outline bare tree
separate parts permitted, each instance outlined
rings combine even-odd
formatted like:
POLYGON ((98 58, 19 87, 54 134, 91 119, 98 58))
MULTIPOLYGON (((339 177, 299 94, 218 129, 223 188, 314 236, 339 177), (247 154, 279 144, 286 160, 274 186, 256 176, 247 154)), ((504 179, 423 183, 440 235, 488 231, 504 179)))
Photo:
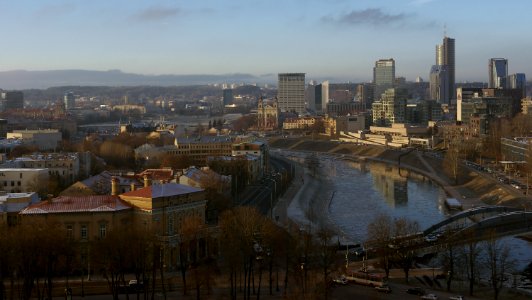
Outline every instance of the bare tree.
POLYGON ((409 238, 410 236, 415 234, 419 232, 419 225, 417 222, 409 220, 406 218, 401 218, 394 220, 394 238, 400 242, 400 247, 396 253, 396 260, 403 270, 405 275, 406 283, 409 279, 409 272, 411 268, 414 261, 415 255, 415 247, 413 239, 409 238))
POLYGON ((385 270, 386 276, 389 276, 392 260, 391 262, 393 253, 389 247, 390 242, 392 241, 393 231, 393 221, 390 216, 382 214, 374 218, 372 222, 368 224, 368 237, 367 244, 370 245, 376 249, 380 259, 380 263, 383 269, 385 270))
MULTIPOLYGON (((460 251, 460 247, 456 241, 452 239, 448 239, 444 241, 443 246, 444 246, 443 250, 440 254, 440 258, 447 271, 446 282, 447 291, 451 290, 452 281, 456 274, 457 265, 461 264, 461 258, 459 255, 460 251)), ((443 236, 450 236, 450 232, 446 232, 443 236)))
POLYGON ((455 184, 459 183, 458 182, 459 165, 460 159, 460 141, 451 141, 447 150, 445 154, 444 161, 444 171, 453 179, 455 184))
POLYGON ((189 268, 194 270, 195 281, 197 297, 199 299, 200 289, 200 282, 197 277, 197 270, 195 270, 198 266, 198 252, 197 248, 200 236, 205 226, 204 222, 197 216, 191 216, 183 218, 179 228, 180 246, 180 266, 183 283, 183 294, 187 296, 187 288, 186 273, 189 268))
POLYGON ((495 232, 491 232, 488 239, 485 242, 485 246, 484 248, 486 253, 485 260, 485 265, 489 273, 491 286, 494 293, 494 299, 497 300, 503 285, 504 281, 506 281, 506 274, 513 270, 514 264, 510 257, 510 248, 497 239, 495 232))
POLYGON ((464 252, 463 254, 465 262, 465 268, 467 277, 469 284, 469 295, 472 296, 474 292, 474 284, 477 279, 480 256, 482 250, 480 242, 476 240, 474 236, 470 236, 464 248, 464 252))
POLYGON ((329 276, 331 272, 334 268, 336 260, 335 257, 336 249, 330 245, 330 243, 334 236, 334 233, 328 228, 322 224, 318 229, 316 233, 317 241, 316 252, 316 256, 318 264, 321 269, 324 288, 323 292, 324 294, 324 298, 328 300, 329 288, 329 276))

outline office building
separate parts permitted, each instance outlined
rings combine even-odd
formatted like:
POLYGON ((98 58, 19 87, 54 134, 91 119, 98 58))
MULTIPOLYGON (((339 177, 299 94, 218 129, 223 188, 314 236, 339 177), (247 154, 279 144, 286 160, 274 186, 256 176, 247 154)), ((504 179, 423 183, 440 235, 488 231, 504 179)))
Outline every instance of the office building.
POLYGON ((377 101, 372 104, 373 114, 373 124, 377 126, 389 126, 395 123, 404 123, 406 114, 407 94, 407 90, 403 89, 391 88, 386 90, 382 96, 380 101, 377 101))
POLYGON ((430 76, 430 99, 436 101, 441 104, 446 104, 450 103, 449 74, 448 69, 446 65, 433 65, 431 69, 430 76))
POLYGON ((325 81, 315 86, 314 101, 315 112, 318 113, 323 114, 327 112, 327 104, 329 100, 329 81, 325 81))
POLYGON ((0 110, 2 111, 16 109, 23 109, 24 107, 24 97, 22 92, 18 91, 2 91, 0 94, 0 110))
POLYGON ((523 73, 515 73, 517 74, 512 74, 508 76, 507 80, 507 84, 510 89, 518 89, 522 91, 522 96, 523 98, 527 96, 526 93, 526 75, 523 73))
POLYGON ((224 106, 227 105, 233 104, 234 99, 233 94, 233 90, 231 89, 224 89, 223 92, 223 102, 224 106))
POLYGON ((278 76, 278 103, 279 107, 282 112, 295 112, 299 114, 303 114, 306 112, 305 107, 305 73, 279 73, 278 76))
POLYGON ((356 91, 355 100, 358 102, 363 103, 366 107, 370 107, 373 101, 373 85, 369 84, 360 84, 356 86, 356 91))
POLYGON ((379 101, 382 95, 386 90, 394 87, 395 81, 395 63, 394 59, 382 59, 375 62, 375 66, 373 70, 373 78, 374 90, 373 101, 379 101))
MULTIPOLYGON (((455 82, 455 40, 446 36, 445 36, 441 45, 436 45, 436 65, 446 66, 448 74, 448 83, 449 81, 448 91, 449 99, 456 99, 455 82)), ((449 102, 444 104, 450 104, 449 102)))
POLYGON ((316 82, 312 80, 308 83, 308 84, 305 90, 305 101, 307 104, 308 109, 314 112, 316 111, 316 92, 315 94, 316 88, 316 82))
POLYGON ((73 93, 71 92, 66 92, 64 95, 64 102, 65 110, 70 110, 75 108, 75 97, 73 93))
POLYGON ((503 89, 508 87, 506 81, 508 74, 508 63, 507 59, 501 58, 491 58, 489 62, 489 77, 488 88, 494 88, 503 89))

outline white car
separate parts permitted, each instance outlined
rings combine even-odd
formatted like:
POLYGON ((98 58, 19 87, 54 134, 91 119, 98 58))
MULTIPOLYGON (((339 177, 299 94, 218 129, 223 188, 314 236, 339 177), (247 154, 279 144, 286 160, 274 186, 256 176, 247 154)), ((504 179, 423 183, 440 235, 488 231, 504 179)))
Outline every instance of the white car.
POLYGON ((422 298, 420 299, 431 300, 436 300, 439 298, 434 294, 428 294, 420 297, 422 298))
POLYGON ((459 295, 455 295, 457 296, 450 296, 449 299, 452 300, 464 300, 463 296, 459 295))

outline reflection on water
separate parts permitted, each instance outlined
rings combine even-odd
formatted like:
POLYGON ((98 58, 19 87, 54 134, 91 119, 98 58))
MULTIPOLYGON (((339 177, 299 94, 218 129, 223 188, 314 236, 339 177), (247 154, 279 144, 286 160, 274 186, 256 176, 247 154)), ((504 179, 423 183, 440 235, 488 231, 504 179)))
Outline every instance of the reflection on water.
POLYGON ((395 168, 389 165, 379 164, 373 164, 371 168, 371 173, 373 180, 374 188, 381 193, 385 201, 390 207, 403 206, 407 204, 408 200, 407 181, 407 177, 401 176, 398 168, 395 168))
MULTIPOLYGON (((425 229, 434 224, 446 218, 448 213, 444 204, 446 197, 444 190, 429 179, 418 174, 398 169, 397 167, 379 163, 364 163, 329 160, 323 163, 325 174, 329 179, 331 189, 335 191, 329 210, 330 220, 335 223, 342 232, 345 238, 355 242, 361 242, 366 240, 367 226, 378 214, 386 214, 396 218, 405 217, 418 222, 421 229, 425 229)), ((532 261, 532 242, 527 241, 513 237, 506 237, 501 239, 503 243, 512 249, 511 254, 512 259, 516 260, 518 269, 522 269, 532 261)))
POLYGON ((336 191, 330 207, 330 218, 341 230, 346 238, 356 241, 362 241, 366 239, 367 226, 378 214, 386 214, 396 218, 405 217, 418 222, 423 229, 445 218, 446 212, 442 204, 445 198, 445 194, 441 188, 422 176, 381 163, 366 163, 331 161, 326 169, 335 171, 327 174, 329 176, 331 188, 336 191))

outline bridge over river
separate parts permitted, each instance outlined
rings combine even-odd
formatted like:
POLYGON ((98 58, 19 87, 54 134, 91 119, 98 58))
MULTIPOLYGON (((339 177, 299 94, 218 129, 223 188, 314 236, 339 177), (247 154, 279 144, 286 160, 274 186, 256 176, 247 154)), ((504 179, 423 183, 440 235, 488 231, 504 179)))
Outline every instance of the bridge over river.
POLYGON ((532 232, 532 212, 521 210, 515 208, 500 206, 482 206, 463 211, 452 216, 431 226, 422 232, 393 239, 386 247, 398 250, 419 250, 423 253, 435 252, 449 243, 465 243, 472 240, 477 241, 525 233, 532 232))

